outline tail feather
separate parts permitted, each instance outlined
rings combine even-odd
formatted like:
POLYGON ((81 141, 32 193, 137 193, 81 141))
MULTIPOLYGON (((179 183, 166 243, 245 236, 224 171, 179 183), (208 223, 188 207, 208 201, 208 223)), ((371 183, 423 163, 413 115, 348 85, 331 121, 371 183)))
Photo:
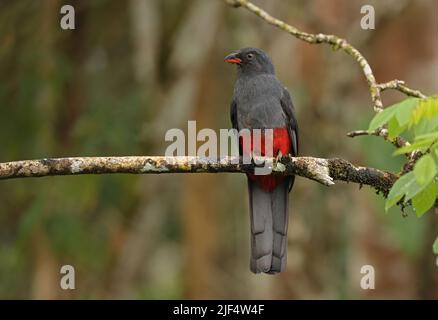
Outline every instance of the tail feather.
POLYGON ((270 269, 272 257, 272 244, 273 240, 272 215, 266 213, 271 211, 271 202, 270 195, 258 186, 256 182, 249 181, 250 208, 251 228, 251 261, 250 265, 251 271, 255 273, 264 272, 268 272, 270 269))
POLYGON ((288 215, 288 197, 289 181, 280 184, 271 192, 262 189, 257 182, 249 180, 248 181, 250 200, 251 234, 251 259, 250 268, 252 272, 257 273, 263 272, 266 273, 277 273, 285 270, 287 258, 287 237, 288 215))
POLYGON ((271 194, 271 201, 273 221, 273 229, 274 233, 273 244, 273 255, 271 273, 274 273, 284 271, 286 267, 287 257, 287 240, 288 218, 288 194, 289 184, 286 180, 286 182, 276 187, 271 194))

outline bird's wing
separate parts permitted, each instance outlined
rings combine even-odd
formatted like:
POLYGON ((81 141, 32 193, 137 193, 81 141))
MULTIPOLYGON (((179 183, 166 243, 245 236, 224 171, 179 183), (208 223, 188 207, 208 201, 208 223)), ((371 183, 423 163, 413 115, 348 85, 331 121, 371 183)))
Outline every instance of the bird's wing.
MULTIPOLYGON (((237 105, 234 99, 233 99, 230 106, 230 116, 233 130, 234 129, 239 130, 238 126, 237 113, 237 105)), ((241 156, 243 155, 243 151, 242 146, 239 142, 239 155, 241 156)))
POLYGON ((237 115, 237 106, 235 100, 233 99, 230 106, 230 114, 232 126, 234 129, 239 130, 238 128, 237 115))
POLYGON ((292 143, 292 155, 297 157, 298 153, 298 126, 297 121, 294 114, 294 107, 289 93, 287 89, 283 87, 282 94, 280 101, 282 109, 286 117, 288 128, 289 133, 292 143))

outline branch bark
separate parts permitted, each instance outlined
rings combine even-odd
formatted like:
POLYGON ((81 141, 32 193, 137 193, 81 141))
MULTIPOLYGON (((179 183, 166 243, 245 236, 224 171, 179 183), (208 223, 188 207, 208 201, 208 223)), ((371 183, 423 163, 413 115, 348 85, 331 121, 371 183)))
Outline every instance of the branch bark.
MULTIPOLYGON (((29 177, 39 177, 61 175, 99 174, 120 173, 143 174, 184 173, 216 173, 220 172, 237 173, 254 173, 255 164, 242 164, 239 157, 206 158, 198 157, 173 157, 151 156, 126 156, 124 157, 84 157, 54 158, 35 160, 29 160, 0 163, 0 180, 29 177)), ((386 194, 398 177, 392 173, 372 168, 356 166, 345 160, 337 158, 326 159, 310 157, 293 157, 285 156, 280 159, 267 158, 268 163, 272 163, 272 173, 278 175, 297 175, 314 180, 326 186, 333 185, 335 180, 356 183, 362 185, 368 185, 386 194)))
POLYGON ((405 81, 396 79, 391 81, 384 83, 377 84, 381 92, 386 90, 389 89, 397 90, 403 93, 408 96, 419 98, 427 98, 427 96, 420 91, 419 90, 415 90, 410 88, 405 85, 405 81))
POLYGON ((403 137, 399 136, 394 139, 390 140, 389 140, 388 135, 388 130, 385 128, 381 128, 380 130, 376 130, 371 132, 367 130, 358 130, 352 131, 347 133, 347 136, 353 138, 359 136, 370 136, 368 135, 380 136, 384 138, 389 141, 396 147, 400 148, 407 145, 409 142, 406 141, 403 137))

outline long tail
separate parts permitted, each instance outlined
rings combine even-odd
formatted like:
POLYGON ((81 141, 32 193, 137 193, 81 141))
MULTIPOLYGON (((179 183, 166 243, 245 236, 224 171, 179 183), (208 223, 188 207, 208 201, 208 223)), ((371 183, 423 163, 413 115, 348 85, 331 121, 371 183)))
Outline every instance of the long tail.
POLYGON ((257 182, 248 180, 251 226, 251 257, 250 268, 252 272, 257 273, 262 272, 272 274, 284 271, 286 267, 287 257, 287 239, 288 217, 288 193, 291 180, 287 179, 276 187, 270 192, 262 189, 257 182))

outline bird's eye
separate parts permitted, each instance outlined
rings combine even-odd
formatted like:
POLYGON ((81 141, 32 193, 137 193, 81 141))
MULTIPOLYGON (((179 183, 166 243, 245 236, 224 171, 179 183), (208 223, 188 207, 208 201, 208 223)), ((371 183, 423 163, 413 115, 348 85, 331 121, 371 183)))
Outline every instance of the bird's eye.
POLYGON ((254 54, 250 53, 248 53, 247 56, 248 59, 251 60, 254 58, 254 54))

